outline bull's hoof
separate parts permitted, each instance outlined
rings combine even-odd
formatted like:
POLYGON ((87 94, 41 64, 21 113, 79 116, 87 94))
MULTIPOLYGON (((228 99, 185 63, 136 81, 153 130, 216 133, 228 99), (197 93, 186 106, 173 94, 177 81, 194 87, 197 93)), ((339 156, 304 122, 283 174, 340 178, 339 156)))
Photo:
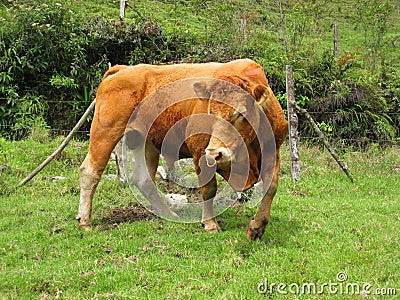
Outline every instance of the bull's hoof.
POLYGON ((180 216, 171 210, 170 212, 170 216, 175 219, 178 219, 179 217, 180 216))
POLYGON ((83 224, 79 224, 79 228, 85 230, 86 231, 90 231, 91 229, 91 225, 89 224, 90 225, 83 224))
POLYGON ((203 221, 202 223, 204 227, 204 232, 211 233, 220 233, 222 231, 221 229, 216 221, 211 219, 212 220, 203 221))
POLYGON ((265 225, 263 225, 260 227, 256 227, 255 221, 253 220, 252 219, 247 227, 246 234, 248 239, 251 240, 256 240, 261 239, 265 231, 265 225))
POLYGON ((217 225, 214 227, 206 227, 204 228, 204 232, 209 233, 220 233, 222 231, 220 227, 217 225))
POLYGON ((80 216, 78 215, 76 218, 77 221, 79 221, 79 228, 80 228, 86 231, 90 231, 91 230, 91 226, 90 222, 84 222, 82 221, 80 216))
POLYGON ((177 214, 173 211, 169 209, 167 210, 160 210, 162 211, 156 210, 156 212, 151 211, 158 216, 169 220, 174 220, 179 219, 179 215, 177 214))

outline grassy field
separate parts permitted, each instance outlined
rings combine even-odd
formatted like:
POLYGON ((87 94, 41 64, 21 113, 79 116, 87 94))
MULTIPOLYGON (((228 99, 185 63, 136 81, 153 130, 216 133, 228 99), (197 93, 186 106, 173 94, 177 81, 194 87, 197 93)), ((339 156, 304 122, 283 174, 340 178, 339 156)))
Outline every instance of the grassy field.
MULTIPOLYGON (((3 168, 0 176, 0 299, 297 299, 395 299, 400 297, 400 198, 400 156, 398 147, 384 148, 372 147, 367 152, 349 151, 343 154, 358 182, 352 184, 338 168, 327 152, 315 147, 301 147, 302 180, 294 186, 291 180, 288 161, 288 147, 284 146, 280 187, 272 209, 272 218, 262 241, 248 242, 245 236, 245 227, 256 210, 239 204, 218 217, 224 232, 217 234, 205 234, 199 224, 180 224, 161 220, 140 209, 128 188, 119 188, 116 180, 101 179, 94 202, 93 229, 89 232, 80 231, 74 218, 77 212, 79 193, 78 180, 78 168, 85 155, 87 144, 75 141, 54 161, 26 186, 16 189, 17 183, 42 161, 62 140, 57 139, 41 143, 30 140, 5 143, 2 152, 7 154, 0 162, 8 164, 9 168, 3 168), (315 284, 316 291, 307 293, 301 296, 303 284, 315 284), (358 286, 368 288, 369 295, 354 294, 358 286), (64 180, 52 181, 53 176, 64 176, 64 180), (391 295, 378 296, 378 292, 391 295)), ((115 173, 115 165, 110 163, 105 173, 115 173)))

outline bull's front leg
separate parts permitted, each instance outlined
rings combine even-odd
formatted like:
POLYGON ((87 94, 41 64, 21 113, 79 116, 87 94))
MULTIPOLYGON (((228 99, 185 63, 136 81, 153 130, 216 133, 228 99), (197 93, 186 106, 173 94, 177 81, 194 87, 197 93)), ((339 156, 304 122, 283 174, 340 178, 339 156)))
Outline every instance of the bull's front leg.
POLYGON ((213 206, 213 199, 216 195, 217 185, 215 175, 214 178, 207 184, 199 188, 202 195, 204 203, 203 208, 202 219, 202 223, 204 226, 204 232, 221 232, 221 229, 214 215, 213 206))
POLYGON ((247 227, 247 232, 246 232, 248 240, 253 240, 260 239, 263 235, 265 231, 266 226, 269 222, 270 218, 270 212, 273 199, 277 191, 278 183, 278 178, 279 168, 276 168, 272 180, 267 190, 253 219, 252 219, 247 227))
POLYGON ((215 197, 217 190, 217 183, 215 175, 215 166, 210 167, 206 162, 204 155, 200 161, 200 163, 196 163, 196 160, 194 160, 195 164, 195 168, 198 175, 200 190, 204 202, 203 206, 202 219, 202 223, 204 226, 204 232, 221 232, 221 228, 220 228, 214 215, 213 206, 213 198, 215 197))

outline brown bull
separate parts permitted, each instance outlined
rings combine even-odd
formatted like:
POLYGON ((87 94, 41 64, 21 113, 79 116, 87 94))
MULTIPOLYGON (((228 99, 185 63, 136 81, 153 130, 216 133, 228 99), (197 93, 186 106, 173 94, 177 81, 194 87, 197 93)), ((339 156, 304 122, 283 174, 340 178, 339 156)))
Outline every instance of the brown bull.
MULTIPOLYGON (((138 65, 134 66, 116 66, 107 71, 98 89, 95 113, 91 129, 89 151, 80 169, 80 184, 81 192, 79 210, 77 218, 83 228, 89 228, 93 196, 102 173, 116 144, 126 132, 127 145, 146 161, 137 161, 139 167, 135 169, 134 182, 141 192, 151 198, 156 209, 163 215, 174 215, 156 194, 148 194, 148 179, 154 181, 163 140, 169 129, 179 122, 188 118, 182 130, 197 133, 193 135, 186 133, 184 142, 179 149, 179 157, 193 157, 196 172, 199 176, 200 191, 204 200, 212 199, 216 195, 217 185, 214 173, 203 180, 206 167, 215 165, 215 170, 229 181, 230 185, 238 190, 246 190, 255 184, 259 177, 263 180, 266 191, 256 214, 247 227, 247 235, 249 239, 261 238, 270 217, 270 207, 277 190, 280 161, 279 149, 287 133, 287 123, 281 108, 268 84, 262 67, 250 60, 244 59, 227 63, 185 64, 165 66, 138 65), (128 124, 129 118, 145 98, 169 84, 186 78, 191 78, 189 89, 194 92, 187 97, 188 101, 182 101, 171 106, 161 114, 153 123, 146 127, 146 107, 137 110, 137 116, 128 124), (261 112, 267 116, 272 134, 272 140, 268 137, 262 141, 254 133, 258 130, 248 122, 248 118, 259 121, 261 112), (221 81, 213 82, 203 78, 213 78, 229 82, 251 95, 256 101, 251 102, 245 94, 221 85, 221 81), (274 151, 268 151, 270 157, 262 156, 262 148, 268 144, 274 146, 274 151), (199 114, 218 117, 220 121, 213 119, 202 121, 194 117, 199 114), (207 134, 192 130, 205 125, 207 134), (231 103, 217 102, 221 98, 233 99, 231 103), (233 164, 240 167, 232 174, 231 168, 233 164), (149 179, 140 175, 145 171, 149 173, 149 179), (138 146, 142 138, 144 147, 138 146), (228 124, 235 129, 233 133, 228 124)), ((206 231, 220 231, 213 214, 212 201, 206 201, 203 210, 203 221, 206 231)), ((147 111, 157 108, 157 103, 153 102, 153 106, 148 105, 147 111)), ((162 92, 158 100, 162 102, 162 92)))

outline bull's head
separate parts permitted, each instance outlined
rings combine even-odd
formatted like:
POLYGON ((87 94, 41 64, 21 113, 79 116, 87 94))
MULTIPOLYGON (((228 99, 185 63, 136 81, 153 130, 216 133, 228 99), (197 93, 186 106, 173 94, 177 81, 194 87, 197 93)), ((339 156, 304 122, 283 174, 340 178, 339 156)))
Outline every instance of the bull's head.
POLYGON ((269 98, 267 86, 258 85, 250 91, 251 95, 244 90, 236 85, 221 80, 217 80, 208 85, 202 81, 197 82, 193 84, 194 89, 198 97, 208 101, 208 114, 215 116, 211 131, 211 136, 208 144, 205 150, 207 164, 211 166, 216 164, 218 172, 226 179, 230 177, 230 183, 234 188, 241 189, 246 189, 256 182, 259 174, 259 168, 257 160, 258 153, 254 153, 254 149, 259 149, 259 147, 251 147, 251 145, 258 142, 257 138, 260 128, 260 121, 264 115, 263 106, 267 104, 269 98), (236 166, 235 170, 231 170, 233 162, 236 166), (245 184, 244 188, 242 183, 244 179, 245 184))

